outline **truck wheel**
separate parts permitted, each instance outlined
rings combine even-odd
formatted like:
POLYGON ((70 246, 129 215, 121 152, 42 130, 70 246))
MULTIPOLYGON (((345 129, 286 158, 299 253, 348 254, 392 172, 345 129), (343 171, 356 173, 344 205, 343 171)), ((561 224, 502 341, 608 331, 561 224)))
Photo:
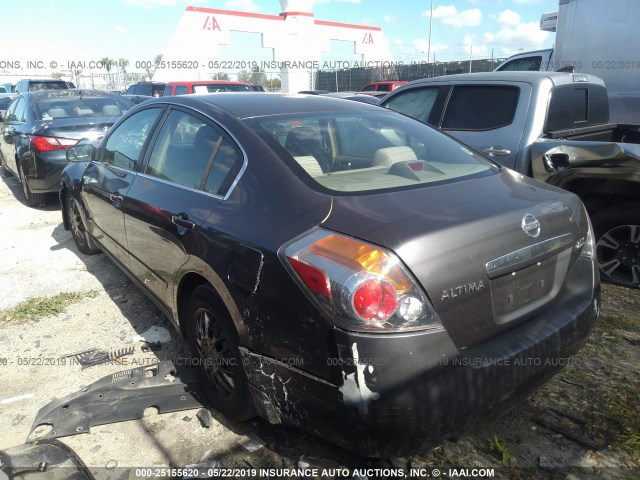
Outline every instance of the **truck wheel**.
POLYGON ((592 218, 596 239, 596 246, 597 258, 602 280, 612 283, 633 288, 640 288, 640 205, 634 204, 627 204, 608 208, 596 213, 592 218))
POLYGON ((25 197, 27 205, 31 207, 35 207, 44 206, 46 203, 45 194, 43 193, 36 194, 31 192, 27 180, 20 168, 19 172, 20 176, 20 180, 25 197))
POLYGON ((185 320, 187 324, 187 337, 196 362, 204 381, 205 390, 214 408, 231 420, 238 421, 248 420, 256 415, 240 353, 238 334, 227 312, 214 301, 217 295, 210 285, 201 285, 195 289, 188 301, 185 320))
POLYGON ((66 209, 73 239, 79 251, 84 254, 91 255, 99 253, 101 250, 94 246, 86 229, 82 214, 82 207, 78 201, 69 193, 66 194, 66 209))

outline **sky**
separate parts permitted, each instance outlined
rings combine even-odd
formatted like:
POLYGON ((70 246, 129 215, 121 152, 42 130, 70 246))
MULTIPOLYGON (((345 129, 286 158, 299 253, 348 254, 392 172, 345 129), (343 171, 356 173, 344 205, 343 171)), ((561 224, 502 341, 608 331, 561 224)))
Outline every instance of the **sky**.
MULTIPOLYGON (((11 9, 11 21, 4 19, 0 33, 0 74, 10 68, 15 60, 42 61, 46 71, 50 60, 63 58, 87 61, 105 57, 129 59, 129 71, 135 71, 135 62, 152 60, 164 51, 187 5, 270 14, 280 14, 280 3, 275 0, 20 0, 19 8, 11 9)), ((555 34, 539 30, 539 21, 542 14, 558 10, 558 0, 433 0, 433 17, 430 22, 430 0, 415 1, 363 0, 314 0, 315 19, 383 27, 394 61, 423 61, 427 58, 429 27, 431 22, 431 60, 439 61, 505 57, 519 52, 553 46, 555 34)), ((255 34, 234 34, 232 45, 223 52, 227 59, 244 58, 246 50, 260 40, 255 34)), ((335 44, 328 56, 334 59, 348 54, 346 46, 335 44)))

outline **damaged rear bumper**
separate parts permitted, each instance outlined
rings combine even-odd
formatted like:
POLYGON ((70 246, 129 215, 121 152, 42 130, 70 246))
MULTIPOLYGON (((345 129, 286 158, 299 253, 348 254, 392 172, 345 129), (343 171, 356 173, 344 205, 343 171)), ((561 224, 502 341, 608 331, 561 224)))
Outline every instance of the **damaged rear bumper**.
MULTIPOLYGON (((454 439, 478 423, 492 420, 502 415, 569 363, 586 340, 597 319, 600 293, 599 281, 595 277, 591 289, 574 292, 545 313, 490 340, 462 350, 456 349, 446 331, 384 335, 334 331, 338 357, 326 360, 341 370, 342 382, 331 382, 308 374, 299 368, 242 349, 243 361, 258 411, 267 421, 301 427, 343 447, 366 456, 388 458, 426 451, 449 439, 454 439)), ((593 275, 593 268, 585 268, 584 275, 593 275)))

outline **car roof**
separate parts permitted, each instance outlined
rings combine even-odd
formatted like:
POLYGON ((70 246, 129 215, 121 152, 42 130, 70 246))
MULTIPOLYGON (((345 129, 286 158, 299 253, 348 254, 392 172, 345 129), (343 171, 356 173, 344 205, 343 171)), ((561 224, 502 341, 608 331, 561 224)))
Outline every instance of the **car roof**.
POLYGON ((156 98, 145 103, 146 106, 155 103, 168 103, 189 106, 195 106, 207 103, 221 108, 241 119, 255 117, 285 114, 297 114, 313 112, 348 111, 363 110, 380 111, 375 106, 359 102, 348 102, 341 99, 324 96, 272 93, 261 92, 224 92, 226 93, 198 94, 156 98))
POLYGON ((539 84, 550 80, 555 85, 571 84, 574 83, 574 75, 579 75, 587 78, 589 83, 594 84, 603 84, 602 80, 596 76, 578 73, 552 72, 528 71, 500 71, 497 72, 468 73, 426 78, 413 81, 408 84, 401 87, 403 90, 408 87, 421 84, 426 84, 435 82, 482 81, 494 81, 527 82, 533 84, 539 84))

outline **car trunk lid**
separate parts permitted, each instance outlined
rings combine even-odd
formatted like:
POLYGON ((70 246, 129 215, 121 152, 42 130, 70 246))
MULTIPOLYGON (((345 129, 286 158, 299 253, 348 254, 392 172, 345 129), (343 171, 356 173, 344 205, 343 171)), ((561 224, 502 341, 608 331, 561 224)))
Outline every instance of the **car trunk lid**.
POLYGON ((459 348, 471 345, 516 325, 547 306, 557 295, 576 256, 574 245, 587 233, 579 199, 574 195, 532 180, 510 171, 504 171, 499 174, 450 184, 383 194, 335 197, 332 212, 322 226, 367 240, 393 250, 413 273, 428 295, 445 328, 459 348))

